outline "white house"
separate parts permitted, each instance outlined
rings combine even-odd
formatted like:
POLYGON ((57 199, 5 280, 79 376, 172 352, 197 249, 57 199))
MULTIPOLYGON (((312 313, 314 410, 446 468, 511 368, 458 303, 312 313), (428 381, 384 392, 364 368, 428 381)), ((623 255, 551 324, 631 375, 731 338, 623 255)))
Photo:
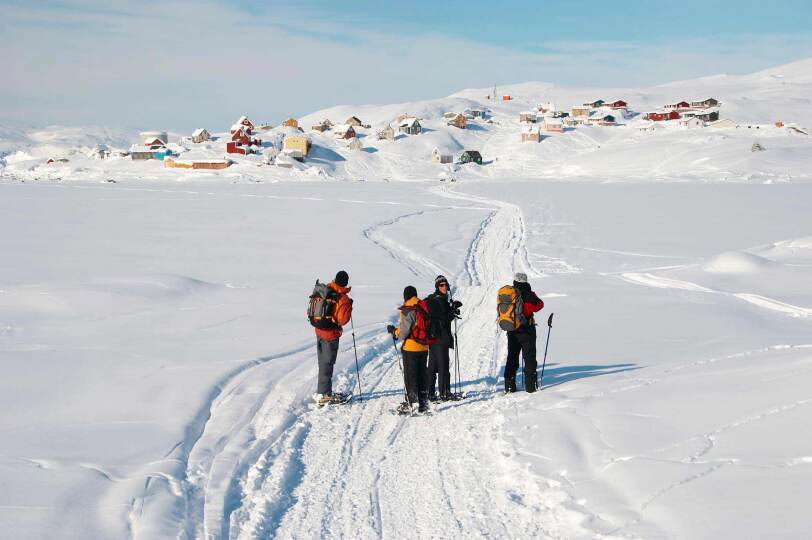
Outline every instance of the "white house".
POLYGON ((684 128, 692 129, 703 128, 706 126, 705 122, 695 117, 682 118, 684 119, 679 120, 679 125, 684 128))
POLYGON ((444 164, 453 162, 453 157, 451 154, 447 154, 441 153, 439 149, 436 147, 432 150, 431 157, 432 162, 444 164))
POLYGON ((201 143, 210 140, 210 134, 205 128, 200 128, 193 131, 191 139, 195 143, 201 143))

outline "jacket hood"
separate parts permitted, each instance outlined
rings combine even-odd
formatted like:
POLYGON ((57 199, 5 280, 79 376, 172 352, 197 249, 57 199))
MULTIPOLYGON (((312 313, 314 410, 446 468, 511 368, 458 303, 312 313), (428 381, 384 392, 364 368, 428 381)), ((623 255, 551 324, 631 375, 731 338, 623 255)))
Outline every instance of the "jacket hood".
POLYGON ((335 283, 335 281, 331 281, 327 286, 336 292, 340 294, 346 294, 350 292, 351 291, 351 287, 343 287, 335 283))

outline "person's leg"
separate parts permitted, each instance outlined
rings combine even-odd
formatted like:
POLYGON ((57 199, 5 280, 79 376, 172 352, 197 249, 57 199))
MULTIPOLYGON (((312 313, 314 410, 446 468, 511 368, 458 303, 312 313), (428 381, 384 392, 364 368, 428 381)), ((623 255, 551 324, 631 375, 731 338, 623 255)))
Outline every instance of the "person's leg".
POLYGON ((331 340, 326 340, 319 338, 317 340, 318 364, 319 368, 317 392, 324 395, 332 395, 332 378, 334 366, 337 358, 339 343, 339 339, 331 340))
POLYGON ((439 346, 429 346, 428 356, 428 360, 426 372, 426 387, 429 397, 433 398, 436 395, 435 384, 438 372, 437 362, 436 358, 439 350, 439 346))
POLYGON ((451 393, 450 382, 450 359, 449 350, 446 346, 442 346, 438 352, 437 362, 438 380, 438 391, 443 398, 449 398, 451 393))
POLYGON ((418 391, 418 366, 420 358, 419 357, 421 353, 407 351, 403 351, 403 364, 405 384, 409 403, 413 405, 417 405, 419 400, 418 391))
POLYGON ((507 355, 507 359, 504 372, 505 382, 505 392, 516 392, 516 373, 518 369, 519 361, 519 355, 521 351, 521 348, 515 332, 507 332, 507 342, 508 348, 507 355))
POLYGON ((418 385, 417 391, 418 393, 418 403, 422 406, 426 406, 428 402, 429 392, 428 393, 427 366, 428 352, 423 352, 421 353, 415 353, 416 357, 415 363, 417 374, 416 378, 418 385))
POLYGON ((535 327, 531 327, 520 339, 521 343, 522 356, 524 360, 525 368, 525 390, 528 392, 535 392, 537 385, 537 369, 536 346, 536 331, 535 327))

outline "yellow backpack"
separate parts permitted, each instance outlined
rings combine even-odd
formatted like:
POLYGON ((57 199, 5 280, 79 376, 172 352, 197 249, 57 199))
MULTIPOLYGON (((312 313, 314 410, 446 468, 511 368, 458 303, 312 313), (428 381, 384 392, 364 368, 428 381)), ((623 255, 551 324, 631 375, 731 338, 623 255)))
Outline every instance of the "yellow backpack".
POLYGON ((507 285, 500 288, 497 295, 497 323, 500 328, 505 331, 514 331, 518 329, 527 322, 523 314, 523 301, 520 292, 513 286, 507 285))

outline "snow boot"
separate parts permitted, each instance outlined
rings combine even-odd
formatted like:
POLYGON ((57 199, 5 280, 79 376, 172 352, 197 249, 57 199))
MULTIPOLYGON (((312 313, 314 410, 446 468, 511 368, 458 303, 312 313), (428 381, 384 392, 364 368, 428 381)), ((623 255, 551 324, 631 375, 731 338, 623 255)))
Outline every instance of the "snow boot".
POLYGON ((422 414, 426 414, 431 412, 428 402, 421 402, 418 407, 418 413, 422 414))
POLYGON ((513 393, 517 391, 516 384, 516 380, 515 375, 511 377, 505 377, 505 394, 513 393))
POLYGON ((533 372, 531 373, 527 373, 525 379, 525 391, 529 393, 534 393, 537 389, 537 373, 533 372))

